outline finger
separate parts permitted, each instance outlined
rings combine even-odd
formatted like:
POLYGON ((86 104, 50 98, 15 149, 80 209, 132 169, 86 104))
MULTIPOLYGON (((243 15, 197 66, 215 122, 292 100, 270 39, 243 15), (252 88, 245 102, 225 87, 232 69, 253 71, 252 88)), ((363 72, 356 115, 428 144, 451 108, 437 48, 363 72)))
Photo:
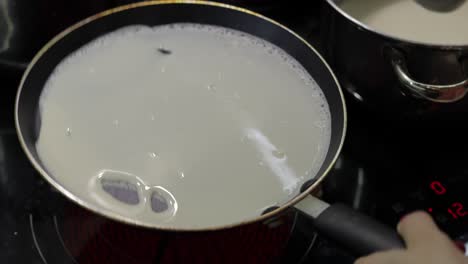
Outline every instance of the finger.
POLYGON ((441 232, 432 219, 431 216, 424 212, 416 212, 408 215, 402 219, 398 225, 397 229, 405 241, 407 248, 413 248, 419 245, 423 245, 445 239, 444 235, 441 232))
POLYGON ((393 251, 380 252, 372 254, 368 256, 357 259, 354 263, 355 264, 385 264, 404 263, 408 263, 405 260, 407 256, 405 255, 405 251, 399 250, 391 250, 393 251))

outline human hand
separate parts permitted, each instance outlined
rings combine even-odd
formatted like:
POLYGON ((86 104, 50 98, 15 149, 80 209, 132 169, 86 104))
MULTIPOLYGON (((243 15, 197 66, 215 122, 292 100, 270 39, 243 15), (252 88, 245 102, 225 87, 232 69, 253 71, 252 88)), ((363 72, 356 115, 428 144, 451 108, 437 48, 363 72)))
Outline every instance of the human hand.
POLYGON ((404 240, 407 248, 403 250, 393 250, 375 253, 365 257, 359 258, 354 264, 468 264, 468 259, 449 237, 440 230, 429 215, 424 212, 415 212, 403 218, 398 225, 397 229, 404 240))

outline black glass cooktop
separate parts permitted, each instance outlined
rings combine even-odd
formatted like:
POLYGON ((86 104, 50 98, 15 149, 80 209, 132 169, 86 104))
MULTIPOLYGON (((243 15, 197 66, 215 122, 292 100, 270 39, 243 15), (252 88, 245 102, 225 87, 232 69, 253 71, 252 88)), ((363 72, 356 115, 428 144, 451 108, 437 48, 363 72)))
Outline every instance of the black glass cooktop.
MULTIPOLYGON (((351 254, 315 232, 308 222, 291 211, 277 219, 271 221, 218 232, 204 233, 175 233, 146 230, 128 226, 104 219, 74 205, 51 188, 32 168, 20 147, 14 127, 13 115, 15 94, 23 69, 0 64, 1 87, 0 94, 0 263, 187 263, 250 263, 352 263, 354 258, 351 254)), ((376 218, 389 226, 395 226, 399 218, 406 213, 418 209, 426 210, 432 214, 440 226, 455 239, 468 239, 468 194, 465 190, 468 186, 468 144, 464 136, 468 131, 464 126, 464 122, 451 120, 436 123, 394 120, 388 120, 363 108, 351 98, 347 98, 349 114, 349 129, 343 152, 318 194, 330 202, 343 202, 376 218)), ((276 19, 295 30, 320 50, 319 31, 319 4, 315 8, 305 7, 304 1, 298 1, 293 5, 284 1, 244 1, 245 5, 276 19)))

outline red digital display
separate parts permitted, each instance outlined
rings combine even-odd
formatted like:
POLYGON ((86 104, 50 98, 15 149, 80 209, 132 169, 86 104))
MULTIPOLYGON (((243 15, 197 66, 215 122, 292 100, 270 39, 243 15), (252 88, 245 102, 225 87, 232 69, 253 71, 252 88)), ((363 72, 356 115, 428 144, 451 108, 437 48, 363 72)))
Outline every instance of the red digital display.
POLYGON ((446 193, 446 188, 438 181, 432 181, 430 185, 431 189, 433 190, 435 194, 440 195, 442 195, 446 193))
POLYGON ((454 202, 451 207, 447 210, 452 217, 452 218, 456 219, 468 216, 468 211, 465 210, 463 204, 459 202, 454 202))
MULTIPOLYGON (((468 218, 468 210, 464 208, 464 205, 460 202, 454 202, 446 209, 448 214, 454 219, 468 218)), ((439 181, 432 181, 430 184, 430 188, 433 192, 435 194, 439 196, 444 195, 448 192, 445 186, 439 181)), ((427 212, 432 213, 433 212, 433 208, 429 208, 427 212)))

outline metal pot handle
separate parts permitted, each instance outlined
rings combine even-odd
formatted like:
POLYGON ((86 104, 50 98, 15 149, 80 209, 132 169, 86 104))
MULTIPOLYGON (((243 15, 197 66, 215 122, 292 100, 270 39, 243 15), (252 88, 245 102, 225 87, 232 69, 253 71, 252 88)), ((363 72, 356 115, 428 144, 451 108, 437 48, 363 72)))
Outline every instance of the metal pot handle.
POLYGON ((452 103, 460 100, 468 93, 468 79, 458 83, 446 85, 434 85, 422 83, 414 80, 409 75, 404 56, 402 52, 394 48, 389 48, 388 53, 395 73, 400 83, 410 90, 413 93, 423 98, 433 102, 444 103, 452 103))

